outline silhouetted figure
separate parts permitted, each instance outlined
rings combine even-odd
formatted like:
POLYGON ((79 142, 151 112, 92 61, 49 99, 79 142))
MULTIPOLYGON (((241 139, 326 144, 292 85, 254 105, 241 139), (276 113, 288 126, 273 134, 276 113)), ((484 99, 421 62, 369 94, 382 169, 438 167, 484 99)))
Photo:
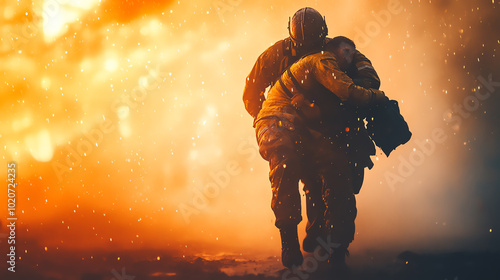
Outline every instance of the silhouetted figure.
POLYGON ((301 162, 305 161, 313 164, 323 179, 323 198, 326 208, 325 216, 326 234, 338 247, 332 254, 332 258, 346 255, 347 248, 354 236, 354 220, 356 216, 356 210, 353 186, 354 177, 351 168, 349 153, 356 154, 356 165, 365 167, 372 164, 369 156, 374 148, 361 119, 357 114, 356 108, 367 109, 371 106, 385 103, 387 99, 383 92, 373 89, 365 89, 355 85, 351 79, 341 70, 333 53, 334 48, 327 45, 326 52, 318 52, 305 56, 291 66, 271 89, 265 102, 255 121, 256 130, 261 156, 270 162, 271 170, 270 176, 273 188, 273 201, 272 205, 282 237, 287 237, 288 232, 296 232, 296 226, 300 220, 300 197, 296 185, 301 169, 301 162), (365 152, 362 146, 348 148, 350 143, 364 143, 373 147, 365 152), (356 139, 349 142, 349 138, 356 139))
MULTIPOLYGON (((300 202, 289 203, 278 198, 276 194, 280 188, 294 193, 289 195, 283 192, 283 196, 298 197, 298 182, 300 178, 304 184, 304 190, 306 194, 308 223, 306 229, 307 234, 303 244, 304 251, 313 252, 317 244, 316 238, 320 235, 324 222, 323 216, 325 209, 321 194, 322 180, 314 169, 307 165, 299 166, 300 162, 288 165, 292 166, 297 165, 297 169, 290 173, 280 167, 276 158, 270 162, 270 179, 273 190, 272 206, 276 217, 276 225, 280 230, 282 242, 282 260, 284 265, 288 267, 301 264, 303 260, 298 239, 296 225, 302 220, 300 202), (284 183, 293 187, 287 188, 279 187, 284 183), (278 208, 286 208, 287 210, 278 210, 278 208)), ((257 60, 251 72, 247 78, 243 96, 245 107, 249 114, 255 118, 261 109, 265 99, 264 95, 266 88, 274 84, 283 72, 295 61, 308 52, 321 49, 325 43, 327 32, 327 28, 324 18, 315 10, 311 8, 304 8, 297 11, 289 22, 289 37, 279 41, 262 53, 257 60)), ((280 153, 284 154, 286 158, 282 164, 292 161, 294 151, 285 151, 280 148, 280 153)))

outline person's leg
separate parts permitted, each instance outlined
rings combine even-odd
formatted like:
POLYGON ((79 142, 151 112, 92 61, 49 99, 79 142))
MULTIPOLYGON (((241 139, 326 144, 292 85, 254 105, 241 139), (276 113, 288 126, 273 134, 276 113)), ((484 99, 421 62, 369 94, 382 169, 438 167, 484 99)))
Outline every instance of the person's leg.
POLYGON ((323 181, 320 175, 318 174, 317 169, 309 167, 305 170, 309 171, 301 179, 304 184, 304 190, 306 198, 306 213, 307 217, 306 236, 303 241, 303 247, 304 251, 311 253, 320 245, 318 242, 318 237, 323 238, 324 236, 324 230, 325 220, 324 222, 325 204, 322 195, 323 181))
POLYGON ((325 221, 327 232, 327 236, 329 244, 335 244, 332 252, 330 261, 333 268, 341 269, 346 269, 345 258, 349 244, 353 241, 355 232, 355 219, 357 215, 356 203, 353 188, 353 173, 346 154, 343 149, 332 149, 331 162, 322 167, 322 172, 324 179, 323 197, 326 206, 325 217, 325 221))
POLYGON ((276 218, 275 226, 280 230, 282 249, 282 262, 284 266, 290 268, 294 266, 300 266, 303 261, 303 257, 300 248, 297 231, 297 225, 302 220, 301 213, 301 202, 298 187, 300 167, 298 159, 293 153, 280 152, 276 152, 271 155, 270 161, 270 172, 269 176, 271 183, 273 196, 271 206, 276 218))
POLYGON ((301 206, 300 195, 298 187, 300 167, 297 156, 292 153, 281 151, 272 152, 269 161, 270 168, 269 179, 271 183, 272 191, 273 195, 271 203, 271 207, 275 215, 276 219, 275 225, 279 228, 282 228, 286 226, 296 226, 302 220, 301 213, 301 206))
POLYGON ((326 208, 327 209, 325 213, 326 225, 331 242, 344 245, 347 248, 354 239, 355 229, 355 219, 357 215, 356 202, 352 188, 348 187, 343 182, 341 183, 340 180, 333 183, 333 185, 327 187, 324 193, 326 208))
POLYGON ((300 176, 300 157, 296 147, 293 132, 278 126, 278 122, 273 119, 267 119, 259 122, 256 126, 259 150, 264 159, 269 160, 270 170, 269 177, 272 189, 272 194, 271 207, 275 215, 276 219, 275 225, 280 231, 282 246, 282 261, 283 265, 289 268, 301 265, 303 260, 297 233, 297 225, 302 220, 301 213, 301 205, 300 194, 298 188, 298 184, 300 176))

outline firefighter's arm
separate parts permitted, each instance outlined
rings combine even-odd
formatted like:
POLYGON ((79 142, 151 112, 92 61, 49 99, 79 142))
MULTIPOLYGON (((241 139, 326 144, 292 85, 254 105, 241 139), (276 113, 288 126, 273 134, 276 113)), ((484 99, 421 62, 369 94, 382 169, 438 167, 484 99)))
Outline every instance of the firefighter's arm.
POLYGON ((357 50, 354 54, 353 62, 352 62, 355 73, 354 76, 349 76, 354 80, 357 85, 366 88, 380 89, 380 79, 371 62, 367 57, 357 50))
POLYGON ((262 104, 265 100, 264 92, 268 85, 262 82, 262 68, 261 64, 262 54, 256 62, 253 68, 248 76, 247 75, 245 86, 243 93, 243 100, 245 108, 250 115, 255 118, 261 109, 262 108, 262 104))
POLYGON ((247 80, 243 94, 243 100, 246 110, 254 119, 262 108, 262 104, 265 100, 264 91, 265 93, 265 87, 264 90, 259 89, 259 87, 255 85, 252 78, 248 77, 247 76, 247 80))
POLYGON ((317 81, 336 95, 343 101, 348 102, 356 106, 366 108, 375 105, 385 103, 388 99, 382 91, 375 89, 367 89, 354 84, 351 78, 340 69, 334 56, 332 55, 327 55, 317 61, 313 71, 317 81))

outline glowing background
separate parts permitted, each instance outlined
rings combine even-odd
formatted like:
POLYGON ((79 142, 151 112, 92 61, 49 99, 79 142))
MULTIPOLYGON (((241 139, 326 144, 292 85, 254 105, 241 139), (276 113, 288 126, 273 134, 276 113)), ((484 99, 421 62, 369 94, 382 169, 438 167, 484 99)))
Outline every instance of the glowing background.
MULTIPOLYGON (((317 1, 80 1, 3 1, 0 10, 1 29, 0 64, 1 81, 0 136, 2 151, 2 176, 6 177, 7 163, 13 160, 18 163, 18 238, 26 243, 18 248, 19 256, 50 250, 79 249, 102 251, 125 249, 170 249, 191 255, 216 255, 220 253, 279 255, 279 233, 273 226, 267 163, 258 155, 250 118, 245 111, 241 99, 245 78, 259 54, 271 44, 287 35, 286 22, 302 6, 312 6, 326 16, 330 36, 345 35, 355 40, 359 49, 371 59, 382 80, 382 90, 398 101, 414 135, 412 141, 387 158, 378 151, 375 168, 369 172, 358 200, 357 237, 351 248, 355 252, 369 250, 448 249, 498 246, 498 188, 499 183, 498 114, 498 89, 458 125, 448 125, 443 119, 446 112, 479 90, 486 91, 478 77, 499 79, 497 50, 500 46, 498 4, 494 1, 461 2, 457 1, 371 1, 359 0, 347 2, 317 1), (403 182, 391 186, 386 179, 388 170, 401 177, 397 170, 402 158, 408 160, 418 141, 430 140, 434 128, 442 128, 447 138, 446 143, 439 144, 403 182), (201 209, 189 208, 207 183, 218 185, 201 209), (228 168, 233 172, 226 184, 217 181, 211 174, 228 173, 228 168), (186 209, 193 211, 187 221, 181 212, 186 209)), ((1 192, 0 201, 6 201, 6 192, 1 192)))

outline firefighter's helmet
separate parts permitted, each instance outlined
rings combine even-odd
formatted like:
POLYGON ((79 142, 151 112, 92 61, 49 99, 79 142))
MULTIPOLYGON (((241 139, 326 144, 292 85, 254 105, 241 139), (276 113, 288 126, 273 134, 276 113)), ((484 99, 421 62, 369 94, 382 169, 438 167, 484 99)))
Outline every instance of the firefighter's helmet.
POLYGON ((310 48, 321 46, 324 42, 324 40, 328 33, 327 25, 326 24, 325 19, 319 12, 312 8, 308 7, 301 9, 297 11, 289 21, 288 27, 290 36, 295 46, 299 48, 299 49, 310 48))

